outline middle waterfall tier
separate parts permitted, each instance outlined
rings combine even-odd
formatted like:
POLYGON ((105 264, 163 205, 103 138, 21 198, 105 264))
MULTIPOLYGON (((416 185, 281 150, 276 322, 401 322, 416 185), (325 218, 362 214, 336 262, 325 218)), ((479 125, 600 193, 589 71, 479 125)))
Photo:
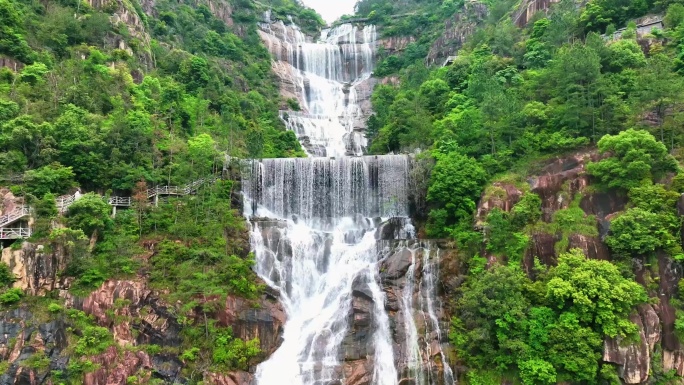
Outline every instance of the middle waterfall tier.
POLYGON ((381 156, 345 157, 337 159, 329 158, 268 159, 252 162, 243 173, 243 191, 254 216, 324 222, 345 217, 404 217, 409 215, 409 174, 411 159, 408 155, 387 155, 381 156))

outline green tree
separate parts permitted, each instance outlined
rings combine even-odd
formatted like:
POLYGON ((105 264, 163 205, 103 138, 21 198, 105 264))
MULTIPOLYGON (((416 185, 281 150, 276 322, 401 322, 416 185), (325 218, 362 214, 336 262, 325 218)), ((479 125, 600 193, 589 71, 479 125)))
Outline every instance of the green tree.
POLYGON ((598 179, 600 183, 610 188, 630 189, 663 176, 667 172, 676 172, 678 168, 676 161, 668 152, 665 145, 657 141, 652 135, 645 131, 629 129, 616 135, 606 135, 598 143, 599 151, 603 154, 609 154, 610 156, 598 162, 592 163, 587 166, 588 172, 598 179))
POLYGON ((0 53, 8 55, 17 59, 25 63, 30 63, 32 59, 33 54, 31 49, 27 43, 23 34, 23 16, 14 2, 7 0, 0 0, 0 53))
POLYGON ((26 171, 24 175, 24 181, 28 192, 36 196, 41 198, 46 194, 51 193, 58 194, 64 194, 71 188, 77 186, 74 180, 75 175, 71 167, 65 167, 58 163, 53 163, 38 169, 26 171))
POLYGON ((70 206, 68 210, 67 223, 70 228, 81 230, 89 237, 98 232, 103 230, 111 224, 110 213, 111 207, 99 196, 93 193, 89 193, 83 195, 70 206))
POLYGON ((4 289, 12 285, 16 279, 15 275, 12 272, 10 268, 6 263, 0 262, 0 289, 4 289))
POLYGON ((191 160, 191 163, 195 172, 199 175, 207 175, 212 173, 212 166, 216 163, 219 153, 216 147, 216 143, 209 134, 201 134, 199 135, 188 139, 188 154, 191 160))
POLYGON ((684 4, 675 3, 670 5, 667 9, 667 11, 663 21, 666 27, 672 29, 676 28, 681 25, 684 20, 684 4))
POLYGON ((486 174, 484 170, 476 160, 454 151, 445 154, 437 151, 433 154, 437 160, 432 172, 427 197, 428 202, 437 207, 436 212, 431 214, 433 222, 431 225, 433 233, 438 234, 445 232, 447 227, 465 218, 470 218, 476 206, 476 202, 480 195, 486 181, 486 174), (446 214, 437 221, 437 215, 440 211, 446 214))
POLYGON ((638 283, 622 277, 618 267, 606 261, 590 260, 585 257, 580 250, 576 249, 559 256, 558 266, 549 272, 546 293, 546 297, 553 306, 576 315, 579 322, 592 326, 594 330, 611 337, 625 336, 637 331, 637 327, 626 318, 637 304, 645 302, 647 298, 645 291, 638 283))
POLYGON ((520 376, 524 385, 552 384, 556 384, 556 371, 552 364, 542 359, 532 359, 524 361, 518 363, 518 367, 520 372, 520 376))
POLYGON ((478 275, 471 275, 464 285, 456 307, 457 311, 456 316, 452 320, 450 338, 461 358, 469 365, 479 368, 495 368, 505 370, 513 365, 519 357, 526 357, 530 351, 526 341, 526 332, 527 312, 530 306, 529 297, 526 292, 526 286, 531 283, 519 267, 496 265, 478 275))
POLYGON ((605 242, 616 255, 623 257, 645 257, 659 249, 677 249, 678 239, 672 234, 678 231, 681 221, 676 217, 660 215, 637 207, 629 209, 611 222, 611 233, 606 237, 605 242))

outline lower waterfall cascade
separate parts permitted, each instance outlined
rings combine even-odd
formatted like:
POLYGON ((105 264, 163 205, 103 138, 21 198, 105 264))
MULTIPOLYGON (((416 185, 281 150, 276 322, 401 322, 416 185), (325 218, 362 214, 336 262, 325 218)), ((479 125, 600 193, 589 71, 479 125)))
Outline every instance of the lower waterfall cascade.
MULTIPOLYGON (((254 379, 256 385, 454 385, 455 378, 445 352, 445 322, 438 297, 440 250, 435 241, 418 240, 410 218, 410 171, 413 158, 409 155, 362 156, 365 151, 365 138, 351 127, 359 109, 354 96, 354 83, 371 74, 376 28, 344 25, 325 31, 319 43, 310 42, 297 29, 289 30, 280 24, 274 26, 285 32, 282 50, 275 51, 276 60, 286 60, 295 67, 306 82, 305 113, 285 112, 281 115, 290 130, 294 130, 309 154, 309 158, 251 160, 243 163, 242 178, 244 213, 251 223, 250 241, 256 260, 255 272, 272 288, 278 291, 287 315, 281 345, 268 359, 257 367, 254 379)), ((265 24, 267 46, 276 46, 275 33, 265 24)))

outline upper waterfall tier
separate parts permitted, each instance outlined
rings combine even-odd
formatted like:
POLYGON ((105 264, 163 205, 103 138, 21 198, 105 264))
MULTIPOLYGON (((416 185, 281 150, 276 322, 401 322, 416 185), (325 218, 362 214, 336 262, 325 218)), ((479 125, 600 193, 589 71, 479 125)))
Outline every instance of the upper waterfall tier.
POLYGON ((253 162, 243 173, 243 191, 248 203, 245 207, 252 210, 252 215, 289 219, 294 217, 308 221, 360 216, 367 217, 382 217, 407 216, 409 212, 409 179, 410 157, 406 155, 387 155, 385 156, 345 157, 339 159, 323 158, 269 159, 253 162))
POLYGON ((294 131, 310 155, 322 157, 329 156, 362 155, 367 145, 363 133, 369 108, 364 106, 368 101, 373 86, 369 83, 374 65, 377 36, 375 26, 358 27, 351 24, 344 24, 331 29, 324 30, 317 41, 303 34, 296 25, 286 25, 281 21, 273 23, 261 23, 260 36, 276 60, 273 66, 274 72, 279 76, 283 97, 297 99, 302 109, 302 113, 284 112, 282 115, 288 128, 294 131))
POLYGON ((351 24, 343 24, 334 28, 323 30, 319 40, 315 41, 306 35, 295 25, 286 25, 280 21, 275 23, 263 23, 259 26, 263 32, 262 37, 270 51, 275 56, 276 60, 287 62, 297 69, 309 75, 342 83, 352 83, 370 75, 373 70, 375 45, 377 37, 375 26, 371 25, 360 28, 351 24))

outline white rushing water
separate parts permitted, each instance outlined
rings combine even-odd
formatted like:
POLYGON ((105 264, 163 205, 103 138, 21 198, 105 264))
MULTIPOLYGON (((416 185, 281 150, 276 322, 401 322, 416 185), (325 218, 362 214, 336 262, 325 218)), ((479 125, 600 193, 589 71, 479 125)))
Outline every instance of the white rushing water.
POLYGON ((248 199, 246 207, 253 210, 251 240, 257 259, 257 273, 271 286, 279 290, 288 315, 283 337, 283 344, 269 360, 258 367, 256 378, 259 385, 290 384, 294 385, 327 384, 343 378, 340 346, 348 331, 348 316, 351 304, 353 284, 356 279, 363 278, 373 296, 373 338, 368 343, 374 345, 374 383, 380 385, 395 385, 398 377, 395 366, 388 316, 384 308, 384 294, 378 283, 378 256, 374 228, 383 220, 370 217, 408 215, 408 182, 409 158, 402 156, 340 158, 269 159, 254 163, 245 173, 243 191, 248 199), (255 218, 271 218, 262 221, 255 218))
MULTIPOLYGON (((370 333, 363 342, 373 385, 396 385, 407 376, 417 385, 452 385, 454 380, 442 382, 431 379, 431 357, 441 354, 441 362, 446 362, 443 351, 431 353, 430 341, 442 342, 435 293, 436 270, 429 251, 419 255, 416 249, 411 249, 412 260, 400 293, 402 311, 406 316, 403 325, 395 325, 386 307, 388 290, 380 273, 380 264, 395 250, 377 239, 380 233, 389 238, 413 237, 414 230, 409 217, 409 179, 411 159, 406 155, 362 156, 365 144, 362 134, 354 131, 353 122, 361 112, 355 97, 354 85, 371 75, 376 30, 371 25, 361 30, 354 26, 344 25, 324 32, 319 42, 311 42, 296 28, 276 23, 281 41, 271 41, 278 33, 266 34, 267 44, 280 44, 284 49, 272 49, 278 59, 295 65, 305 90, 305 113, 282 114, 289 128, 294 130, 313 156, 329 156, 298 159, 267 159, 245 163, 242 185, 245 202, 245 214, 251 221, 251 244, 257 260, 256 272, 270 286, 278 291, 287 314, 282 344, 270 358, 257 367, 255 381, 257 385, 340 385, 345 383, 345 352, 342 346, 352 330, 350 323, 353 298, 360 282, 370 304, 370 333), (414 311, 422 314, 426 324, 418 328, 413 316, 414 311), (395 327, 404 327, 405 340, 396 341, 395 327), (393 225, 383 234, 383 227, 391 217, 393 225), (418 300, 420 309, 413 309, 418 300), (409 352, 407 358, 399 352, 409 352)), ((270 31, 270 25, 262 25, 262 30, 270 31)), ((397 248, 411 248, 407 242, 397 248)))
POLYGON ((367 144, 362 128, 356 122, 362 122, 364 117, 358 102, 357 87, 371 76, 375 57, 377 35, 375 26, 371 25, 362 28, 349 24, 345 24, 323 31, 318 41, 314 42, 293 25, 285 26, 282 21, 273 24, 265 23, 261 27, 266 34, 265 39, 278 60, 288 63, 293 67, 295 83, 302 93, 298 99, 302 101, 302 112, 282 111, 281 116, 289 129, 295 132, 312 156, 335 157, 350 155, 362 155, 367 144))

